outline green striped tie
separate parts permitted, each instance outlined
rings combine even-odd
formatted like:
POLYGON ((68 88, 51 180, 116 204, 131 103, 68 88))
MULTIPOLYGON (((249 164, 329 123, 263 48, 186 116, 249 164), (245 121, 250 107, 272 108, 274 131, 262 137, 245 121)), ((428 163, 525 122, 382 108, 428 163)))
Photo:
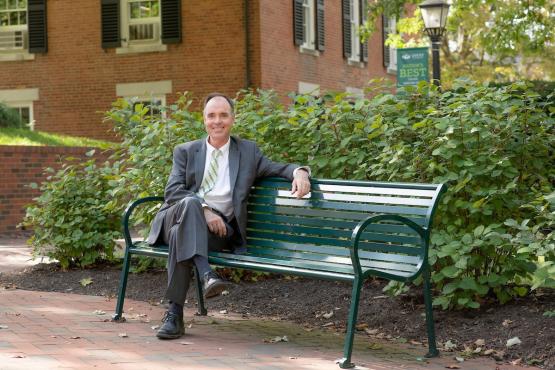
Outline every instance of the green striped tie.
POLYGON ((215 149, 212 153, 210 162, 208 170, 202 181, 198 194, 201 198, 213 188, 215 184, 217 179, 218 165, 218 159, 222 154, 221 150, 215 149))

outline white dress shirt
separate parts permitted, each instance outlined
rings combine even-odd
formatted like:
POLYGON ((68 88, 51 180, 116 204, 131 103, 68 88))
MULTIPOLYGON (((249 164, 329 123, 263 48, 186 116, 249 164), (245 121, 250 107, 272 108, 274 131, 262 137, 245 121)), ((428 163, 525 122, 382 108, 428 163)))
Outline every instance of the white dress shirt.
MULTIPOLYGON (((229 154, 230 140, 228 140, 226 144, 218 149, 223 153, 218 159, 218 165, 217 178, 213 188, 204 195, 204 201, 209 207, 215 209, 224 215, 229 218, 233 213, 232 198, 230 185, 229 162, 229 154)), ((210 163, 210 158, 212 158, 212 153, 215 149, 208 141, 208 136, 206 142, 207 146, 204 172, 203 177, 207 175, 210 163)))
MULTIPOLYGON (((217 178, 213 188, 204 195, 204 201, 206 205, 218 211, 229 218, 233 215, 232 195, 230 186, 229 157, 230 139, 228 139, 227 143, 218 149, 223 153, 218 159, 218 165, 217 178)), ((203 177, 207 175, 210 164, 210 158, 212 158, 212 153, 215 149, 208 141, 208 136, 206 142, 206 152, 205 165, 203 177)), ((310 168, 306 167, 299 167, 294 170, 293 175, 295 176, 298 170, 303 169, 307 171, 310 177, 310 168)))

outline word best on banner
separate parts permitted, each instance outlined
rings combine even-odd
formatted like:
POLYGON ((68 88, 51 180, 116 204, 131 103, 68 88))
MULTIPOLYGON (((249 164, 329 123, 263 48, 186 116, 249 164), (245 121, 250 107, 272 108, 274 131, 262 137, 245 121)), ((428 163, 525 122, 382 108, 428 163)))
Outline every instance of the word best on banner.
POLYGON ((399 87, 412 85, 416 85, 421 81, 429 81, 428 56, 428 47, 422 47, 420 48, 403 48, 397 49, 397 86, 399 87))

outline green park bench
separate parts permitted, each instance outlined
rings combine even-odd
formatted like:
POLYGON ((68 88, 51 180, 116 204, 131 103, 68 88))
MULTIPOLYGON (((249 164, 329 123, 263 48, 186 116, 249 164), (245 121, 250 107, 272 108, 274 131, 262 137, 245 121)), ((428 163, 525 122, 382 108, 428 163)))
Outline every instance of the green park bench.
MULTIPOLYGON (((346 335, 344 343, 344 356, 339 363, 341 368, 349 368, 354 366, 351 359, 361 288, 365 279, 372 276, 408 283, 422 274, 429 351, 427 357, 438 356, 436 345, 432 307, 428 253, 432 220, 440 198, 446 187, 442 184, 418 184, 312 179, 312 192, 302 199, 295 199, 290 193, 290 181, 277 178, 267 178, 257 182, 252 189, 248 203, 247 252, 243 254, 211 252, 208 258, 213 265, 348 282, 352 283, 352 294, 346 335)), ((149 246, 146 242, 133 242, 129 230, 129 220, 135 207, 142 203, 154 201, 163 202, 163 197, 146 197, 135 201, 128 206, 122 220, 126 246, 118 298, 114 320, 120 320, 122 316, 128 271, 132 254, 168 258, 168 245, 149 246)), ((195 275, 199 315, 206 315, 206 311, 198 271, 195 275)))

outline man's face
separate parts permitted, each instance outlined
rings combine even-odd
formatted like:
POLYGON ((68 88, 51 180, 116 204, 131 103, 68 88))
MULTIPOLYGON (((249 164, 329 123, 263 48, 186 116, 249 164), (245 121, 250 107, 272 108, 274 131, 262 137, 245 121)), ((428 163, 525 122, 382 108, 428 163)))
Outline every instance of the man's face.
POLYGON ((210 142, 225 143, 229 139, 232 126, 234 122, 234 117, 229 104, 225 98, 218 96, 216 96, 207 103, 204 109, 204 118, 205 128, 210 138, 210 142))

